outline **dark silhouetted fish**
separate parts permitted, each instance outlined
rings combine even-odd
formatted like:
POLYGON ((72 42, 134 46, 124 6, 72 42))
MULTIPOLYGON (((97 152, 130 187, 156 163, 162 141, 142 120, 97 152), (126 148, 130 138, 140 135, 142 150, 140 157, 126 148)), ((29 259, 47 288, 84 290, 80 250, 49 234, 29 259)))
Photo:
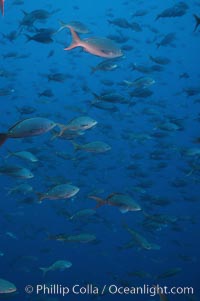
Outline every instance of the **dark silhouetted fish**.
POLYGON ((158 14, 155 20, 158 20, 160 18, 167 18, 178 17, 182 16, 186 14, 188 8, 189 8, 187 4, 184 2, 182 1, 169 8, 164 10, 162 13, 158 14))
POLYGON ((53 29, 43 28, 44 29, 39 29, 35 35, 31 36, 27 34, 24 35, 27 37, 27 41, 33 40, 37 42, 42 43, 48 44, 52 42, 53 42, 52 35, 56 33, 55 32, 53 29))
POLYGON ((170 33, 166 35, 165 35, 163 39, 158 43, 157 44, 157 48, 161 47, 159 46, 164 46, 171 45, 171 44, 175 39, 176 35, 175 37, 175 33, 170 33))
POLYGON ((124 18, 116 18, 112 20, 108 20, 109 23, 117 26, 121 28, 131 28, 131 24, 124 18))

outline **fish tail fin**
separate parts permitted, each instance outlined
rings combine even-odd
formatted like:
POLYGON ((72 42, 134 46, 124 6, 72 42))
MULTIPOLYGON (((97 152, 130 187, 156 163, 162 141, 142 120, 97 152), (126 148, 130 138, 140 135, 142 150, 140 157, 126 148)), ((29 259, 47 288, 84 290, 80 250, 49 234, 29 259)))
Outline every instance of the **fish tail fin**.
POLYGON ((81 150, 81 145, 78 144, 73 141, 72 140, 73 147, 74 145, 74 150, 76 151, 81 150))
POLYGON ((195 32, 198 27, 200 24, 200 17, 195 14, 193 14, 194 18, 195 18, 196 24, 193 32, 195 32))
POLYGON ((0 133, 0 146, 3 145, 8 138, 7 134, 4 133, 0 133))
POLYGON ((188 177, 192 175, 195 170, 195 168, 193 168, 185 175, 188 177))
POLYGON ((45 276, 49 269, 47 268, 42 267, 38 268, 43 272, 43 278, 45 276))
POLYGON ((92 195, 88 197, 91 199, 94 199, 97 203, 96 207, 94 208, 98 208, 104 205, 105 205, 105 200, 99 197, 97 197, 92 195))
POLYGON ((14 153, 8 150, 7 152, 9 153, 4 157, 4 161, 5 160, 11 157, 11 155, 12 157, 14 153))
POLYGON ((96 99, 100 100, 101 98, 99 95, 93 92, 92 93, 95 98, 96 99))
POLYGON ((21 10, 24 15, 25 16, 29 15, 27 14, 29 13, 23 10, 21 10))
POLYGON ((136 70, 136 65, 137 67, 136 63, 132 63, 131 66, 130 66, 132 71, 136 70))
POLYGON ((4 17, 4 0, 0 0, 0 5, 2 14, 4 17))
POLYGON ((30 35, 26 34, 24 34, 26 37, 26 43, 32 40, 32 37, 30 35))
POLYGON ((69 27, 72 37, 72 41, 70 45, 67 47, 63 49, 66 50, 70 50, 79 46, 80 46, 81 39, 80 38, 76 32, 71 28, 69 27))
POLYGON ((41 203, 45 197, 44 198, 44 194, 39 192, 35 192, 38 198, 38 202, 41 203))
POLYGON ((92 74, 96 72, 97 68, 92 66, 90 67, 91 69, 90 74, 92 74))

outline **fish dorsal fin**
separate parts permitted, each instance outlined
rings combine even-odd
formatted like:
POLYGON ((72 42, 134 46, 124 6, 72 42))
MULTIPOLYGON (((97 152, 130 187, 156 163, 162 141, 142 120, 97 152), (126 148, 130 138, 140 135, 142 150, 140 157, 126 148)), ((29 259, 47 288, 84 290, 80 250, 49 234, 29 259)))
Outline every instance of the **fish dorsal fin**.
POLYGON ((10 132, 19 124, 25 121, 26 120, 28 120, 28 118, 24 118, 26 119, 21 120, 16 123, 11 127, 8 129, 8 136, 10 132))

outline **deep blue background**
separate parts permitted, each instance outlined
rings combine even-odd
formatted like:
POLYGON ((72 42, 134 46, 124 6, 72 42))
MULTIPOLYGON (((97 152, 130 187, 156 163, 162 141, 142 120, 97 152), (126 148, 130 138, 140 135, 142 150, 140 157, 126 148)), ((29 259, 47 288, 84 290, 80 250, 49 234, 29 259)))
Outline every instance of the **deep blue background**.
MULTIPOLYGON (((158 13, 179 1, 94 1, 90 0, 70 1, 25 1, 18 5, 13 1, 7 0, 5 4, 5 16, 0 18, 1 37, 0 41, 1 69, 13 74, 6 77, 0 76, 0 89, 7 88, 15 90, 9 96, 0 96, 1 113, 0 126, 3 133, 16 122, 27 116, 21 116, 17 109, 26 105, 36 107, 36 112, 27 117, 44 116, 57 122, 66 124, 72 118, 87 114, 98 121, 97 126, 75 142, 82 143, 99 140, 109 143, 113 148, 106 154, 93 154, 74 151, 70 141, 57 139, 51 142, 49 133, 29 140, 8 140, 0 150, 3 164, 8 151, 31 150, 40 158, 39 163, 30 164, 11 156, 6 162, 10 164, 16 164, 30 168, 34 174, 34 178, 26 181, 33 186, 34 191, 45 192, 53 183, 53 177, 62 176, 79 187, 80 191, 73 200, 61 201, 46 200, 39 205, 35 193, 30 195, 34 201, 31 205, 20 203, 25 197, 20 194, 7 195, 7 190, 22 182, 1 174, 0 231, 0 251, 5 254, 0 259, 0 277, 11 281, 17 285, 19 295, 13 296, 13 300, 25 300, 30 298, 22 292, 27 284, 48 283, 56 283, 68 285, 87 283, 100 285, 112 283, 131 286, 156 283, 155 276, 173 268, 179 267, 183 270, 176 276, 159 281, 159 285, 178 286, 194 286, 196 296, 173 296, 169 301, 180 300, 191 301, 198 300, 199 278, 199 171, 195 170, 191 175, 187 176, 191 169, 190 165, 196 163, 199 169, 199 157, 183 155, 182 149, 200 148, 194 141, 199 135, 199 95, 188 97, 184 90, 190 87, 200 87, 199 60, 200 47, 199 38, 199 29, 193 34, 195 23, 192 13, 200 13, 199 1, 187 1, 189 8, 186 14, 182 17, 154 20, 158 13), (91 66, 96 66, 102 59, 77 49, 67 52, 63 50, 70 42, 70 35, 67 29, 57 34, 52 44, 40 44, 33 41, 27 42, 25 34, 33 35, 26 27, 12 43, 3 36, 19 28, 19 24, 24 15, 22 11, 30 12, 36 9, 59 10, 43 23, 35 22, 36 27, 59 28, 59 20, 67 21, 75 20, 83 22, 91 29, 91 33, 83 36, 108 36, 119 32, 128 38, 127 45, 131 45, 134 49, 124 52, 125 56, 118 62, 119 68, 111 72, 98 71, 91 75, 91 66), (92 222, 69 221, 58 212, 65 210, 71 214, 80 209, 95 207, 95 202, 88 199, 88 193, 104 197, 113 192, 129 193, 140 205, 146 214, 162 214, 177 217, 176 223, 168 224, 155 231, 144 227, 144 214, 140 212, 130 212, 123 215, 116 207, 106 206, 97 209, 98 219, 92 222), (117 104, 118 111, 113 113, 93 107, 90 102, 94 100, 92 92, 99 94, 110 89, 135 102, 135 105, 117 104), (151 76, 156 82, 150 89, 154 92, 152 96, 145 98, 130 98, 129 93, 132 89, 119 85, 124 80, 132 81, 141 76, 151 76), (144 250, 136 247, 124 250, 118 248, 129 241, 132 236, 121 226, 125 223, 152 242, 160 245, 160 250, 144 250), (62 233, 70 234, 85 232, 96 234, 98 244, 78 244, 63 243, 46 239, 48 235, 62 233), (152 66, 148 55, 168 57, 171 62, 163 67, 163 72, 153 72, 147 75, 131 70, 130 64, 152 66), (73 264, 70 270, 49 272, 44 279, 38 267, 45 267, 60 259, 70 260, 73 264), (136 32, 109 24, 107 20, 120 17, 136 22, 142 27, 142 32, 136 32), (183 129, 176 131, 160 131, 158 126, 169 118, 180 119, 183 129), (63 83, 48 81, 46 76, 51 70, 69 75, 63 83), (156 44, 167 34, 173 32, 177 35, 173 45, 157 48, 156 44), (127 273, 140 270, 152 275, 148 278, 129 277, 127 273), (55 95, 51 98, 39 97, 38 93, 50 88, 55 95), (141 17, 131 17, 137 10, 146 10, 147 14, 141 17), (147 134, 149 138, 141 142, 133 137, 139 134, 147 134), (66 152, 69 156, 69 160, 60 159, 56 152, 66 152), (156 197, 166 200, 166 204, 160 205, 155 202, 156 197), (172 185, 177 179, 183 182, 184 186, 172 185), (113 83, 110 87, 103 84, 105 78, 113 83), (189 78, 178 78, 184 72, 189 73, 189 78), (154 159, 153 152, 159 151, 160 158, 154 159), (166 168, 158 168, 159 162, 166 163, 166 168), (164 138, 155 137, 157 132, 165 134, 164 138), (6 57, 7 53, 16 52, 16 56, 6 57), (6 232, 12 232, 17 239, 8 236, 6 232), (136 186, 144 188, 142 192, 136 190, 136 186), (53 56, 47 56, 53 49, 53 56), (25 58, 18 57, 26 54, 25 58)), ((104 296, 101 300, 159 300, 158 296, 104 296)), ((92 300, 93 296, 69 296, 70 300, 92 300)), ((64 300, 58 295, 56 300, 64 300)), ((39 300, 34 296, 32 300, 39 300)))

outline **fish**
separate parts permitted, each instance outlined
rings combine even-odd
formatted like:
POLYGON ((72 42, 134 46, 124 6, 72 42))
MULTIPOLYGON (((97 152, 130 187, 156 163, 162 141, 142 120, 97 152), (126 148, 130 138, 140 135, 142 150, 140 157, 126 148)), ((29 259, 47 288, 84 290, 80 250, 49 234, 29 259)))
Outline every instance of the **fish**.
POLYGON ((57 10, 50 12, 47 11, 42 9, 38 9, 33 11, 32 11, 29 13, 25 11, 22 11, 24 15, 24 16, 21 22, 20 23, 20 31, 24 28, 22 27, 26 27, 30 28, 33 27, 34 23, 38 21, 43 22, 47 20, 51 15, 57 12, 57 10))
POLYGON ((76 143, 72 141, 72 143, 76 152, 78 150, 83 150, 87 152, 98 153, 103 153, 109 151, 111 148, 111 146, 106 143, 102 142, 103 141, 98 141, 92 142, 82 145, 76 143))
POLYGON ((154 57, 151 55, 149 55, 150 60, 156 63, 157 64, 161 65, 165 65, 170 63, 170 59, 166 57, 162 57, 160 56, 154 57))
POLYGON ((78 193, 80 189, 77 187, 70 184, 59 184, 61 185, 57 185, 50 189, 48 192, 44 193, 35 193, 37 194, 39 198, 39 202, 40 202, 45 199, 55 200, 62 199, 66 199, 70 198, 74 196, 78 193))
POLYGON ((182 269, 180 268, 172 268, 174 269, 170 269, 163 273, 158 275, 156 278, 157 279, 166 279, 164 278, 172 277, 176 275, 182 271, 182 269))
POLYGON ((159 14, 157 16, 155 20, 158 20, 160 18, 167 18, 178 17, 182 16, 186 14, 187 10, 190 7, 187 4, 182 1, 178 3, 171 7, 166 9, 159 14))
POLYGON ((4 279, 0 278, 0 295, 2 294, 6 294, 13 293, 17 290, 16 286, 12 283, 11 282, 4 279))
POLYGON ((124 18, 116 18, 112 20, 107 20, 109 24, 112 24, 117 26, 121 28, 132 28, 130 23, 124 18))
POLYGON ((157 48, 159 48, 161 46, 165 46, 172 45, 172 43, 175 39, 176 37, 175 33, 171 32, 173 33, 170 33, 164 36, 164 38, 158 43, 157 44, 157 48))
POLYGON ((9 189, 8 190, 7 195, 10 195, 16 193, 24 194, 24 195, 33 191, 32 185, 31 187, 29 184, 23 183, 21 184, 20 184, 16 186, 9 189))
POLYGON ((68 75, 61 73, 51 73, 53 74, 49 74, 47 75, 48 81, 50 81, 61 82, 61 83, 65 81, 67 79, 68 75))
POLYGON ((39 93, 38 92, 39 97, 43 96, 48 97, 53 97, 54 95, 54 94, 51 89, 45 89, 45 90, 39 93))
POLYGON ((59 136, 64 135, 62 134, 66 131, 84 131, 90 129, 96 125, 97 123, 97 121, 88 116, 79 116, 81 117, 74 118, 66 125, 60 125, 60 128, 62 128, 59 134, 59 136))
POLYGON ((113 112, 113 113, 118 111, 117 105, 116 107, 115 105, 111 103, 98 100, 95 100, 91 102, 90 105, 102 110, 113 112))
POLYGON ((96 240, 96 236, 92 234, 88 233, 83 233, 71 235, 67 235, 67 234, 62 233, 60 234, 54 235, 50 235, 48 238, 48 239, 53 240, 55 240, 63 242, 72 242, 87 243, 92 242, 96 240))
POLYGON ((71 242, 75 242, 86 243, 91 242, 95 240, 96 240, 96 236, 92 234, 88 233, 83 233, 74 235, 69 235, 66 237, 66 241, 71 242))
POLYGON ((141 98, 145 98, 150 97, 153 93, 154 92, 149 89, 144 87, 140 88, 136 87, 134 90, 129 93, 131 97, 141 98))
POLYGON ((46 118, 39 117, 35 117, 33 118, 29 118, 19 121, 11 127, 8 129, 7 133, 0 133, 0 146, 3 145, 8 138, 22 138, 36 136, 43 134, 49 131, 54 128, 57 124, 53 121, 46 118))
POLYGON ((33 173, 28 169, 20 166, 14 165, 2 165, 4 166, 0 166, 0 174, 4 174, 8 176, 19 178, 26 179, 30 179, 34 177, 33 173))
POLYGON ((26 38, 27 38, 27 42, 32 41, 30 40, 35 41, 41 43, 48 44, 53 42, 52 35, 53 34, 46 33, 40 32, 42 33, 38 33, 32 36, 31 36, 27 34, 25 34, 26 38))
POLYGON ((62 22, 64 21, 59 20, 60 26, 60 27, 57 32, 63 31, 62 30, 65 28, 72 28, 75 32, 85 34, 89 33, 90 31, 87 27, 86 25, 79 21, 71 21, 67 23, 62 22))
POLYGON ((24 115, 28 115, 33 113, 37 111, 37 109, 31 106, 24 105, 24 106, 17 107, 16 105, 16 109, 20 114, 24 115))
POLYGON ((18 240, 18 238, 14 233, 6 231, 8 232, 4 233, 11 238, 15 240, 18 240))
POLYGON ((92 74, 98 70, 105 71, 112 71, 116 69, 117 67, 118 69, 118 66, 115 60, 107 59, 109 60, 105 60, 100 63, 97 65, 93 67, 91 67, 91 74, 92 74))
POLYGON ((132 13, 132 17, 139 17, 144 16, 149 13, 147 12, 149 11, 145 10, 142 9, 137 11, 133 14, 132 13))
POLYGON ((122 226, 131 234, 132 238, 132 240, 127 244, 123 247, 121 248, 129 248, 135 245, 136 245, 141 248, 147 250, 159 250, 160 248, 160 246, 156 244, 152 243, 151 243, 144 237, 141 234, 130 228, 129 228, 126 224, 122 226))
POLYGON ((88 197, 95 200, 98 202, 97 208, 98 207, 99 207, 106 204, 118 207, 121 212, 124 213, 128 212, 129 211, 140 211, 141 209, 140 205, 135 202, 130 196, 122 193, 113 193, 104 199, 92 195, 88 197))
POLYGON ((13 88, 8 88, 10 87, 6 88, 0 88, 0 96, 5 96, 13 94, 15 91, 13 88))
POLYGON ((39 28, 41 29, 36 29, 36 33, 32 36, 31 36, 27 34, 25 34, 26 38, 27 38, 27 42, 31 41, 31 40, 41 43, 48 44, 52 42, 53 42, 52 36, 57 32, 54 29, 50 28, 39 28))
POLYGON ((77 33, 71 28, 69 28, 72 36, 72 40, 71 45, 63 49, 67 51, 77 47, 81 47, 87 52, 93 55, 106 58, 114 58, 118 57, 123 56, 122 50, 111 40, 107 38, 95 37, 88 38, 81 40, 77 33))
POLYGON ((152 275, 144 271, 135 271, 134 272, 130 272, 129 271, 128 276, 134 277, 145 278, 152 278, 152 275))
POLYGON ((104 93, 99 95, 95 93, 92 93, 95 98, 96 99, 101 101, 115 103, 128 104, 129 102, 130 101, 126 99, 123 95, 116 93, 111 93, 107 92, 109 93, 104 93))
POLYGON ((200 24, 200 17, 195 14, 193 14, 194 18, 195 18, 196 24, 194 29, 193 32, 195 32, 200 24))
POLYGON ((133 31, 137 32, 141 32, 142 31, 142 27, 137 23, 136 22, 132 22, 130 23, 130 27, 133 31))
POLYGON ((140 77, 138 78, 133 81, 129 81, 125 80, 123 81, 126 85, 130 87, 133 86, 137 88, 145 88, 154 84, 155 82, 156 81, 152 78, 148 77, 140 77))
POLYGON ((3 17, 4 15, 4 0, 0 0, 0 7, 3 17))
POLYGON ((87 218, 96 214, 96 210, 92 209, 89 209, 85 208, 87 209, 82 209, 76 212, 68 218, 70 219, 68 220, 77 219, 87 218))
POLYGON ((14 156, 27 161, 32 162, 37 162, 38 160, 38 159, 35 155, 28 151, 24 151, 12 152, 9 151, 7 157, 6 155, 6 159, 12 156, 14 156))
POLYGON ((73 264, 69 261, 63 260, 59 260, 55 262, 50 266, 48 267, 40 267, 40 270, 44 271, 43 272, 43 276, 45 276, 47 272, 52 271, 58 270, 60 271, 64 271, 66 269, 70 268, 72 265, 73 264))

